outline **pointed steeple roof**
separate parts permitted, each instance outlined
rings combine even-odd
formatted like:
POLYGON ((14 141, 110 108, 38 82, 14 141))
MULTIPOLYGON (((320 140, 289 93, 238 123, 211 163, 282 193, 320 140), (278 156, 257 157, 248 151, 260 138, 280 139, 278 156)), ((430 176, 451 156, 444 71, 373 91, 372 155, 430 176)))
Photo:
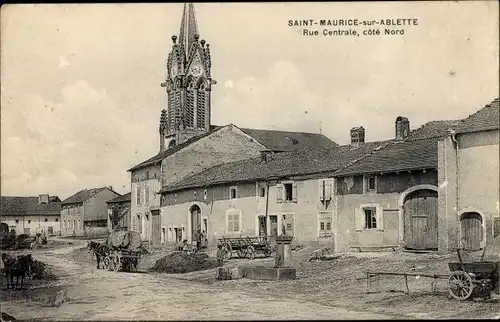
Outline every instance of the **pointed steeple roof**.
POLYGON ((179 38, 179 45, 183 46, 186 57, 189 55, 190 47, 195 40, 199 37, 194 7, 193 3, 185 3, 181 23, 179 38))

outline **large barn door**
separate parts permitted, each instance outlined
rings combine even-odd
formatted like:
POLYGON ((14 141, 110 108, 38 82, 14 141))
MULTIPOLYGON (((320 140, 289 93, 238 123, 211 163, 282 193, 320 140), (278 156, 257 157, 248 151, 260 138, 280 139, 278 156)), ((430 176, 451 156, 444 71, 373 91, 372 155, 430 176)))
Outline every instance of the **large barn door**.
POLYGON ((429 250, 438 248, 438 197, 437 192, 430 190, 418 190, 408 195, 405 200, 404 205, 404 237, 406 244, 406 248, 417 250, 429 250))
POLYGON ((464 213, 461 217, 460 223, 461 225, 461 240, 463 249, 472 251, 480 249, 480 245, 483 238, 483 234, 482 219, 481 215, 475 212, 470 212, 468 213, 464 213))

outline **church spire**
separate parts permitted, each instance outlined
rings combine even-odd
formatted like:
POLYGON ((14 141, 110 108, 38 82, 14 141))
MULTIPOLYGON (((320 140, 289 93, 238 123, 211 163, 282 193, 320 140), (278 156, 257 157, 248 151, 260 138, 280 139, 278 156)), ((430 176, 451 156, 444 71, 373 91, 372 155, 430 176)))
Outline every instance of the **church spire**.
POLYGON ((196 19, 194 7, 193 3, 185 3, 181 23, 179 38, 179 43, 183 48, 186 57, 188 57, 192 45, 194 41, 198 39, 199 37, 196 19))

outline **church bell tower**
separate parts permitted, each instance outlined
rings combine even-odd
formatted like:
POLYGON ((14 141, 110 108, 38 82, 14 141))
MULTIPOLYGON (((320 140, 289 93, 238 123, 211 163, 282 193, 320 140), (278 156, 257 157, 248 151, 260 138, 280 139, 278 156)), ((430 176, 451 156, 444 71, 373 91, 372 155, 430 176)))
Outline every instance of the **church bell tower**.
POLYGON ((210 131, 211 87, 216 83, 211 77, 211 61, 209 44, 204 40, 200 40, 193 3, 185 3, 181 23, 179 36, 172 35, 172 49, 168 56, 167 63, 167 77, 165 82, 160 85, 166 88, 167 98, 167 109, 162 110, 161 114, 159 131, 160 137, 160 152, 183 142, 194 136, 210 131))

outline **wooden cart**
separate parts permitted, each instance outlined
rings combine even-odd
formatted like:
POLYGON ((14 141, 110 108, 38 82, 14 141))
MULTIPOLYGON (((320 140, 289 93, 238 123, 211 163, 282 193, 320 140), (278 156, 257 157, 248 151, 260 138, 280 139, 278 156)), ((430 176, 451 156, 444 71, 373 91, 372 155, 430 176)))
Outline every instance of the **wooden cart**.
POLYGON ((140 259, 143 252, 140 236, 137 232, 125 231, 112 232, 106 241, 109 248, 109 253, 104 259, 104 265, 108 270, 117 271, 125 271, 130 272, 137 271, 140 259))
POLYGON ((459 262, 452 262, 448 263, 451 273, 448 279, 449 295, 458 300, 465 300, 474 297, 489 298, 492 292, 499 293, 499 262, 482 261, 472 262, 463 262, 459 250, 457 251, 459 262))
POLYGON ((272 255, 271 241, 270 237, 266 236, 260 236, 254 237, 246 236, 248 237, 243 237, 227 238, 223 237, 218 240, 218 248, 222 250, 224 259, 231 259, 235 251, 239 258, 243 258, 247 257, 251 259, 255 258, 257 252, 263 254, 266 258, 272 255))

